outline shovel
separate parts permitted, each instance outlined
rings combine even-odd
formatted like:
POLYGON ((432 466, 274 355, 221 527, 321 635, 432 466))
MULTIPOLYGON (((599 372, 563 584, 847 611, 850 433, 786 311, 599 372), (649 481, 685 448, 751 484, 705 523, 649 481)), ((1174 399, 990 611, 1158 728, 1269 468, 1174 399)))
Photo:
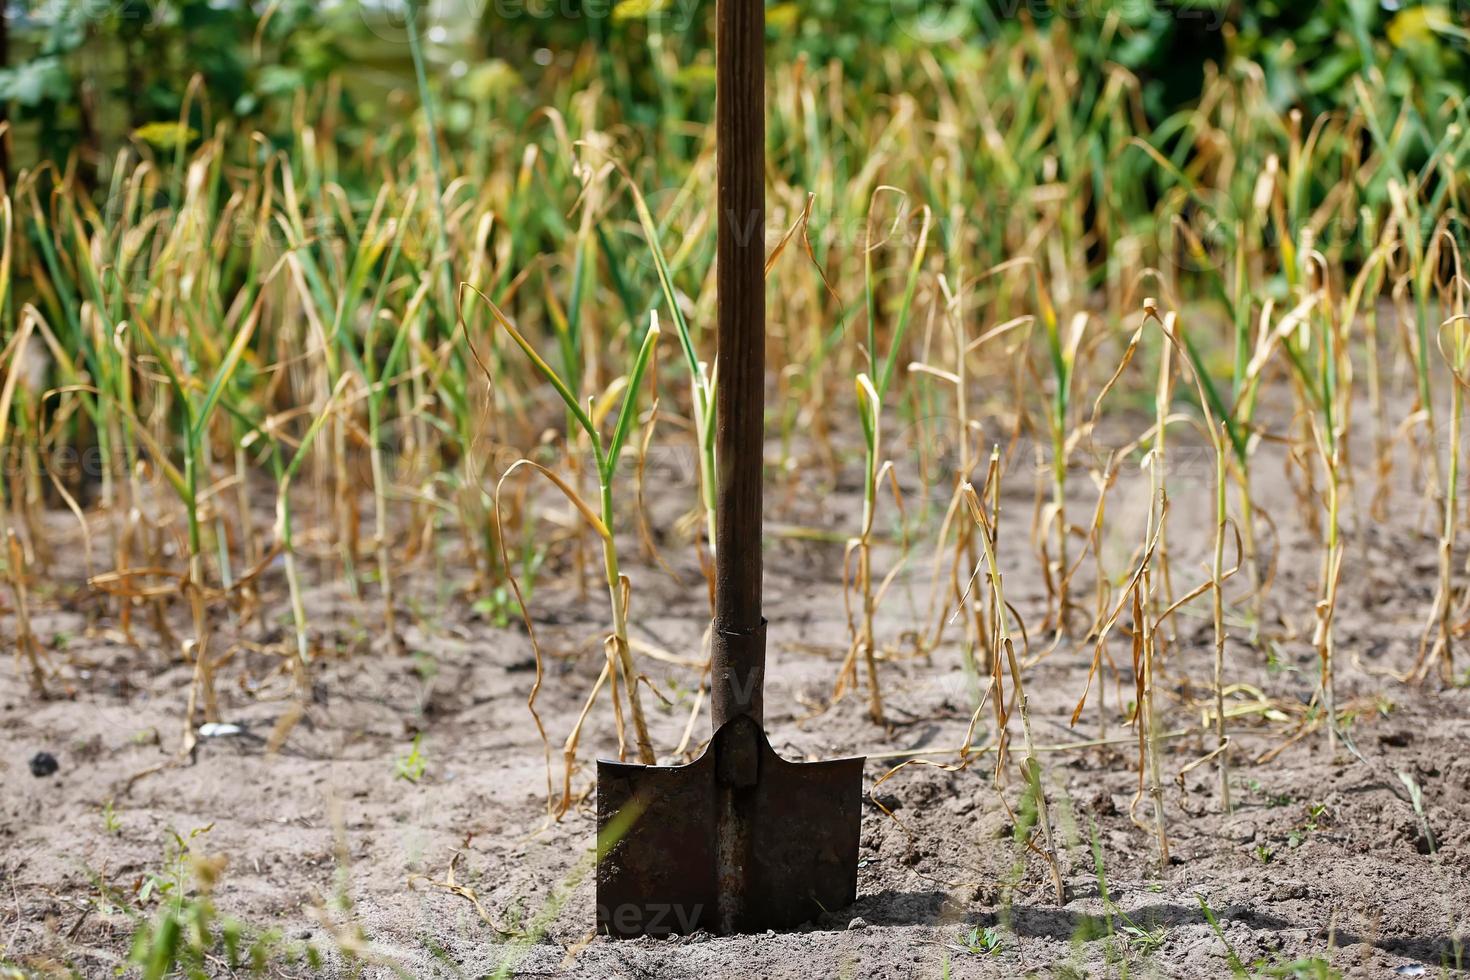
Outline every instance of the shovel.
POLYGON ((596 872, 597 930, 613 937, 684 934, 702 929, 723 935, 789 928, 848 905, 856 896, 863 758, 792 764, 775 754, 761 725, 766 626, 761 610, 762 469, 765 320, 764 275, 764 0, 718 0, 716 46, 718 377, 716 396, 718 476, 715 613, 711 628, 711 739, 701 756, 686 766, 662 767, 598 760, 597 815, 600 846, 596 872))

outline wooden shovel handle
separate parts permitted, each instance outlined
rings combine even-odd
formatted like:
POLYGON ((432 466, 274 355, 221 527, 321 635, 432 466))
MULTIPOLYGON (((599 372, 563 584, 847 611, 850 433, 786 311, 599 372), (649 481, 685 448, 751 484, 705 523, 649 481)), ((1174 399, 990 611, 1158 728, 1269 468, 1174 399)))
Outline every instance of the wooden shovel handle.
POLYGON ((715 604, 713 661, 715 727, 732 714, 747 713, 760 720, 760 688, 764 664, 764 633, 761 609, 762 571, 761 552, 764 364, 765 360, 764 43, 764 0, 718 0, 716 41, 717 267, 718 329, 716 447, 718 477, 715 604))

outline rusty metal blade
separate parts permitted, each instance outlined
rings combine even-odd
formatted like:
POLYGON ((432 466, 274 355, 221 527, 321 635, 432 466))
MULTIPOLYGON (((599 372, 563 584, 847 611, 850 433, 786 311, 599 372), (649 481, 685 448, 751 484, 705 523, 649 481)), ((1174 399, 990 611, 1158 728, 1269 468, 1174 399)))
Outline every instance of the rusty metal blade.
POLYGON ((606 842, 597 864, 597 930, 616 937, 685 934, 701 929, 722 934, 789 928, 848 905, 855 899, 860 824, 863 758, 794 764, 779 757, 754 721, 743 715, 722 726, 700 758, 683 767, 655 767, 598 760, 598 837, 613 829, 616 839, 606 842), (741 757, 741 746, 753 746, 758 763, 752 779, 735 786, 729 778, 729 759, 741 757))

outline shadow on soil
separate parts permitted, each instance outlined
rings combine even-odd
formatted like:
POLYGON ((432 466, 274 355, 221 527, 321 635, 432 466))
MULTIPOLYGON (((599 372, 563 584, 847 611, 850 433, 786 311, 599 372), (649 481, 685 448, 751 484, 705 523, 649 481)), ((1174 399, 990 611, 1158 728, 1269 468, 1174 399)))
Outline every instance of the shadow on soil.
MULTIPOLYGON (((969 926, 989 926, 1001 923, 1019 935, 1031 938, 1086 941, 1107 935, 1107 927, 1103 917, 1072 909, 1014 906, 1008 910, 966 914, 947 893, 937 890, 910 892, 888 890, 860 898, 850 909, 850 915, 859 916, 870 926, 944 925, 969 926)), ((1403 937, 1369 937, 1337 929, 1330 938, 1338 948, 1366 943, 1387 953, 1458 971, 1465 970, 1464 949, 1457 951, 1454 938, 1447 936, 1403 937)), ((1147 930, 1209 924, 1200 908, 1171 903, 1158 903, 1127 912, 1127 921, 1147 930)), ((1302 927, 1298 924, 1242 906, 1226 906, 1215 913, 1219 923, 1237 921, 1254 930, 1269 932, 1302 927)), ((1324 929, 1319 936, 1325 944, 1329 937, 1324 929)))

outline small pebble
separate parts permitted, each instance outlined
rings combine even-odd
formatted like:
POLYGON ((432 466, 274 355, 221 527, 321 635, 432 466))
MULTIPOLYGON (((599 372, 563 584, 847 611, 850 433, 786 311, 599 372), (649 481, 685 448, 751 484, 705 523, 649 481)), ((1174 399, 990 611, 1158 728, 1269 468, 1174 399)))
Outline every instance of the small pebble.
POLYGON ((29 770, 34 777, 41 778, 49 777, 58 771, 59 765, 55 757, 49 753, 43 751, 35 754, 29 761, 29 770))
POLYGON ((854 917, 849 923, 847 927, 848 931, 861 930, 866 929, 868 925, 865 919, 861 917, 854 917))

